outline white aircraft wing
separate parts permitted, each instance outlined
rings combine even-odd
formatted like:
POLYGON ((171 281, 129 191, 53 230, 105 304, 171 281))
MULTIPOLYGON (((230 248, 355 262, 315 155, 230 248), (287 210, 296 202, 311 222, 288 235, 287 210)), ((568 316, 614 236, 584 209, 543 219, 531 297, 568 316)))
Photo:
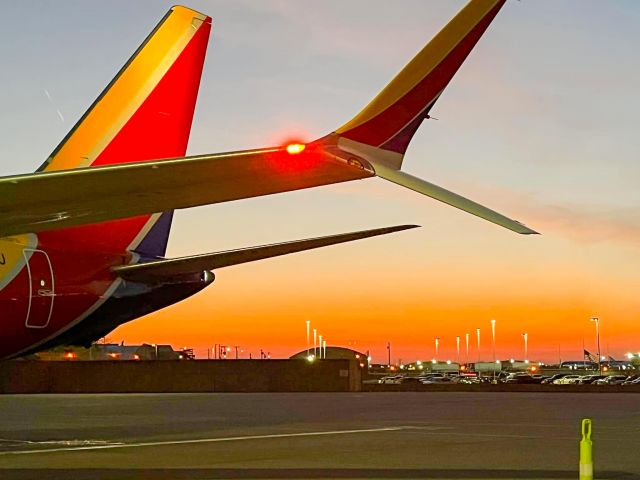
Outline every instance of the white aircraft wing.
POLYGON ((33 233, 171 210, 230 201, 371 177, 375 174, 359 165, 352 165, 332 155, 310 148, 298 154, 289 154, 285 148, 267 149, 199 156, 185 158, 46 172, 0 178, 0 237, 26 233, 33 233))

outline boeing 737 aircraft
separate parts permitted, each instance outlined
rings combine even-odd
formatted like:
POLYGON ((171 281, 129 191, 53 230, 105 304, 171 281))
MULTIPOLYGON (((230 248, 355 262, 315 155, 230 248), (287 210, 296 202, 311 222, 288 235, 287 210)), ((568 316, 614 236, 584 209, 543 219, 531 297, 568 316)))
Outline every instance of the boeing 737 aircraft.
POLYGON ((164 258, 174 209, 224 202, 378 176, 522 234, 537 233, 522 224, 463 197, 401 171, 403 158, 411 139, 457 70, 507 0, 471 0, 361 112, 339 129, 313 142, 263 149, 185 157, 212 18, 182 6, 172 8, 48 158, 36 173, 0 178, 0 358, 12 358, 59 345, 88 345, 119 325, 182 300, 205 288, 214 281, 214 269, 412 228, 406 225, 174 259, 164 258))

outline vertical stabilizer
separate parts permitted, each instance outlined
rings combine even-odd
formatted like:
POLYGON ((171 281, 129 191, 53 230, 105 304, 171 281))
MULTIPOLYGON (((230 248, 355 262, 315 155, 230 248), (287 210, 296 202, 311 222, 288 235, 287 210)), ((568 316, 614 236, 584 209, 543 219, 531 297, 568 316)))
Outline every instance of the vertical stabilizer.
MULTIPOLYGON (((52 171, 153 160, 185 156, 211 27, 211 18, 185 7, 177 6, 170 10, 41 167, 39 171, 52 171)), ((171 213, 161 215, 149 215, 75 228, 46 234, 50 241, 63 239, 68 241, 92 244, 92 248, 121 251, 140 247, 147 250, 143 253, 152 255, 165 250, 171 218, 171 213), (154 228, 159 219, 164 220, 158 227, 154 228)))

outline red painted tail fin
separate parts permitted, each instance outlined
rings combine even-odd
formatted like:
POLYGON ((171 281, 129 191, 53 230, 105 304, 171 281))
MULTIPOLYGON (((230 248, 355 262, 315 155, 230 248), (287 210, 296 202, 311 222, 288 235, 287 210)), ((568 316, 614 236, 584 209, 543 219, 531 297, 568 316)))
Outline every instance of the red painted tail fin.
MULTIPOLYGON (((170 10, 42 166, 39 171, 62 170, 186 156, 188 142, 211 25, 210 17, 178 5, 170 10)), ((160 214, 125 219, 55 232, 46 235, 49 241, 63 240, 90 244, 95 249, 105 248, 110 251, 136 250, 142 243, 145 255, 164 255, 171 217, 168 212, 163 217, 164 221, 159 222, 160 214)))

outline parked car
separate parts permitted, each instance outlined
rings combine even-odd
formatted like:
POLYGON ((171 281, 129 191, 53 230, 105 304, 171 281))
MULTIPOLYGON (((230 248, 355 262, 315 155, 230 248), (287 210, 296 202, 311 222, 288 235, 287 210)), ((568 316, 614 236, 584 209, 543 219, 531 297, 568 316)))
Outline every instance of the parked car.
POLYGON ((395 384, 399 383, 402 376, 386 376, 379 379, 379 383, 384 384, 395 384))
POLYGON ((481 379, 477 377, 462 377, 459 381, 458 383, 465 384, 478 384, 482 383, 481 379))
POLYGON ((562 374, 556 374, 543 380, 541 383, 546 384, 553 384, 555 380, 561 379, 567 375, 569 375, 565 373, 560 373, 562 374))
POLYGON ((536 378, 528 374, 524 373, 518 373, 506 379, 504 383, 511 384, 541 384, 541 378, 536 378))
POLYGON ((423 380, 422 381, 423 384, 449 384, 453 383, 452 379, 448 377, 434 377, 423 380))
POLYGON ((600 379, 605 378, 605 376, 604 375, 600 375, 594 374, 596 375, 587 375, 583 376, 576 382, 574 383, 579 384, 591 384, 600 379))
POLYGON ((621 384, 626 385, 640 385, 640 376, 635 375, 631 377, 637 377, 630 380, 628 379, 626 380, 621 384))
POLYGON ((610 375, 595 381, 594 384, 599 385, 620 385, 625 381, 627 377, 624 375, 610 375))
POLYGON ((559 385, 564 384, 573 384, 582 377, 579 375, 571 374, 573 375, 566 375, 561 378, 558 379, 553 381, 553 384, 559 385))
POLYGON ((421 379, 417 377, 412 376, 409 376, 405 377, 401 377, 397 383, 402 384, 422 384, 421 379))

